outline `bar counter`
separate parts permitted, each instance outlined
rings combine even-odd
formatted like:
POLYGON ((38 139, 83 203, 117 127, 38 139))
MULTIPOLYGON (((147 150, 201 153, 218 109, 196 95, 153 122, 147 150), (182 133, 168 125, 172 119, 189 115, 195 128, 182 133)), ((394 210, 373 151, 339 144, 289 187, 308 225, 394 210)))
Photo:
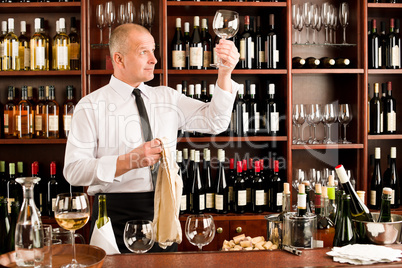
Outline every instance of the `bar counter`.
MULTIPOLYGON (((333 261, 331 256, 325 254, 332 248, 322 248, 318 249, 302 250, 302 256, 297 256, 282 250, 268 251, 241 251, 243 252, 233 251, 228 252, 220 251, 198 252, 157 253, 142 254, 126 254, 106 256, 103 267, 108 268, 143 267, 276 267, 337 267, 354 266, 347 264, 343 264, 333 261)), ((371 265, 363 267, 402 267, 402 262, 391 262, 393 263, 371 265)), ((393 248, 402 250, 402 245, 392 245, 393 248)), ((364 266, 355 266, 359 268, 364 266)))

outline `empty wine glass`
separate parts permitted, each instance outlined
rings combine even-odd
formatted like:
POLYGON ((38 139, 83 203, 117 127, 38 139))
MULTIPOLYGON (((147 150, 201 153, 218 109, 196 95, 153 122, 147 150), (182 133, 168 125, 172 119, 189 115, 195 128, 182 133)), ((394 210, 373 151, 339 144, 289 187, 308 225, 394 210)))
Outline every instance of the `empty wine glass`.
POLYGON ((299 12, 300 8, 298 4, 293 4, 292 7, 292 24, 295 31, 295 39, 294 43, 297 44, 297 36, 298 26, 300 22, 301 17, 299 16, 299 12))
POLYGON ((336 33, 338 26, 338 15, 337 17, 338 12, 338 8, 334 7, 334 13, 332 25, 333 33, 333 39, 332 39, 334 44, 336 44, 337 40, 336 42, 336 33))
POLYGON ((103 4, 98 4, 96 7, 96 18, 97 26, 100 30, 100 44, 104 43, 103 42, 103 29, 105 25, 105 17, 104 8, 103 4))
POLYGON ((126 246, 131 252, 138 253, 145 253, 153 247, 155 240, 155 233, 153 227, 152 222, 148 220, 132 220, 126 222, 124 230, 124 242, 126 246))
POLYGON ((333 34, 333 26, 335 17, 336 17, 334 12, 334 8, 333 7, 330 9, 329 16, 329 21, 328 25, 329 31, 329 43, 333 43, 333 38, 332 40, 333 34))
POLYGON ((295 144, 305 144, 301 137, 300 130, 301 125, 303 125, 305 121, 306 117, 306 112, 305 105, 301 104, 296 104, 294 105, 293 106, 293 116, 292 118, 297 127, 297 143, 295 144))
POLYGON ((126 12, 125 8, 126 9, 124 4, 122 4, 120 5, 119 6, 117 19, 117 23, 119 24, 123 24, 126 23, 126 12))
POLYGON ((313 140, 312 134, 312 130, 313 124, 310 117, 308 113, 307 113, 306 117, 306 121, 308 125, 309 133, 309 137, 307 141, 308 144, 312 144, 313 140))
POLYGON ((343 29, 343 44, 346 44, 346 27, 348 26, 349 22, 349 7, 347 2, 343 2, 340 4, 339 13, 339 22, 343 29))
POLYGON ((353 117, 350 104, 341 104, 339 107, 339 114, 338 118, 339 122, 343 125, 344 129, 344 136, 342 142, 344 144, 350 144, 351 142, 346 140, 346 128, 348 124, 349 124, 353 117))
MULTIPOLYGON (((227 39, 232 37, 235 36, 238 31, 239 27, 239 15, 237 12, 229 10, 217 10, 214 17, 212 25, 212 27, 216 35, 220 37, 222 39, 227 39)), ((209 65, 216 68, 218 68, 221 66, 226 67, 223 62, 221 58, 219 58, 218 63, 209 65)))
POLYGON ((109 28, 109 40, 111 35, 112 29, 112 25, 114 24, 116 16, 115 9, 115 7, 114 2, 110 1, 109 0, 106 4, 105 9, 105 16, 106 20, 105 21, 109 28))
POLYGON ((141 2, 139 13, 139 21, 142 26, 145 26, 147 21, 147 13, 145 9, 145 5, 142 3, 141 2))
POLYGON ((325 44, 328 44, 328 27, 330 22, 331 10, 332 6, 327 2, 326 2, 322 4, 321 12, 322 22, 324 26, 325 30, 325 44))
POLYGON ((336 144, 336 142, 332 141, 331 136, 331 125, 336 122, 337 118, 337 115, 334 104, 326 104, 324 110, 323 118, 323 122, 328 126, 326 144, 336 144))
POLYGON ((126 22, 129 23, 134 23, 135 21, 136 15, 135 11, 135 7, 132 1, 128 1, 126 5, 126 22))
POLYGON ((150 33, 151 33, 151 29, 153 25, 155 16, 155 11, 153 3, 150 1, 148 1, 147 4, 147 25, 150 33))
POLYGON ((319 144, 319 141, 317 140, 316 133, 316 129, 317 125, 321 122, 322 118, 321 109, 321 105, 317 104, 312 104, 308 107, 310 108, 308 116, 309 118, 312 123, 314 131, 313 132, 313 139, 312 144, 319 144))
POLYGON ((319 10, 318 6, 315 4, 314 3, 311 7, 312 18, 311 27, 313 31, 313 38, 312 43, 315 44, 316 42, 316 37, 317 25, 319 21, 320 17, 319 10))
POLYGON ((202 251, 202 247, 209 244, 213 239, 215 235, 215 226, 214 221, 212 215, 199 214, 197 215, 192 215, 188 216, 185 225, 185 232, 186 236, 190 243, 198 247, 200 251, 202 251))
POLYGON ((311 4, 310 2, 307 2, 303 3, 303 17, 304 25, 306 29, 306 44, 309 44, 309 29, 311 25, 312 19, 311 4))
POLYGON ((304 26, 303 13, 303 12, 302 8, 299 8, 297 16, 299 17, 298 22, 299 22, 297 26, 297 28, 299 32, 299 42, 301 45, 301 37, 302 33, 301 35, 304 26))

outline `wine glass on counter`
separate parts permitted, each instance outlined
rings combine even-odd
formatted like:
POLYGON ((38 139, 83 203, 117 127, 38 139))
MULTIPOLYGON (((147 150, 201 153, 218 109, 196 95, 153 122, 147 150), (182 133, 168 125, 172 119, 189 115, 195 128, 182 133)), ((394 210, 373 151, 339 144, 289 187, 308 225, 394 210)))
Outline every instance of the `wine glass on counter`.
POLYGON ((103 4, 98 4, 96 7, 96 18, 97 26, 100 30, 100 44, 103 44, 103 29, 105 25, 105 17, 104 8, 103 4))
POLYGON ((114 24, 116 16, 115 9, 115 7, 114 2, 110 1, 109 0, 106 4, 105 9, 106 24, 108 25, 109 29, 109 40, 111 35, 112 29, 112 25, 114 24))
POLYGON ((152 222, 148 220, 132 220, 126 222, 124 230, 124 242, 126 246, 131 252, 138 253, 145 253, 153 247, 155 240, 155 233, 153 227, 152 222))
POLYGON ((88 198, 85 193, 64 193, 62 194, 58 194, 55 205, 55 219, 59 226, 71 232, 71 238, 73 250, 73 258, 70 264, 64 265, 61 267, 66 268, 81 268, 86 266, 78 263, 76 259, 75 240, 74 233, 75 235, 75 230, 81 229, 88 221, 90 216, 90 211, 88 198))
MULTIPOLYGON (((212 25, 212 27, 216 35, 220 37, 222 39, 228 39, 235 36, 238 31, 239 27, 239 15, 237 12, 229 10, 217 10, 214 17, 212 25)), ((218 63, 214 64, 209 65, 216 68, 218 68, 221 66, 226 67, 222 62, 223 61, 220 57, 218 63)))
POLYGON ((185 225, 185 233, 187 238, 191 244, 197 246, 201 252, 202 251, 202 247, 209 244, 213 239, 215 235, 215 226, 214 221, 212 215, 200 214, 196 215, 192 215, 188 216, 185 225))
POLYGON ((351 121, 353 117, 350 104, 341 104, 339 107, 339 111, 338 120, 344 128, 344 136, 342 142, 344 144, 350 144, 351 142, 346 140, 346 128, 347 126, 351 121))
POLYGON ((346 27, 348 26, 349 22, 349 15, 350 17, 349 11, 349 7, 347 2, 343 2, 340 4, 339 11, 339 22, 343 29, 343 44, 347 44, 346 39, 346 27))

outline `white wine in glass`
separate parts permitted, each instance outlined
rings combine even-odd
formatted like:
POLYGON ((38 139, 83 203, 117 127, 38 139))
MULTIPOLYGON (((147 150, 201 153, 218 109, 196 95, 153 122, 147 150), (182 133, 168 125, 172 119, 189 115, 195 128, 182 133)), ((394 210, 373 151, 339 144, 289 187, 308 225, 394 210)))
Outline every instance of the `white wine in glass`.
POLYGON ((78 263, 76 259, 75 243, 75 239, 74 235, 75 231, 83 227, 88 221, 90 216, 90 212, 88 198, 85 193, 66 193, 57 195, 55 207, 55 218, 59 226, 65 229, 70 230, 72 238, 73 256, 71 263, 61 267, 66 268, 81 268, 87 266, 78 263))
MULTIPOLYGON (((239 15, 237 12, 229 10, 217 10, 215 14, 212 26, 214 31, 216 35, 223 39, 228 39, 234 36, 235 36, 238 31, 239 27, 239 15)), ((222 59, 219 59, 219 62, 216 64, 211 64, 210 66, 218 68, 221 66, 226 67, 222 62, 222 59)))

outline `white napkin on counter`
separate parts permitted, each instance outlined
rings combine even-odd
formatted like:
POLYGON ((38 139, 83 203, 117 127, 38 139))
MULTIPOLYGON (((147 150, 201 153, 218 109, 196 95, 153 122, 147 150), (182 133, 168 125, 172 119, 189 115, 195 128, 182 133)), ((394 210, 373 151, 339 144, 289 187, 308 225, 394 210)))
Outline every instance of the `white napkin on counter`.
POLYGON ((402 251, 388 247, 376 245, 355 244, 353 245, 349 245, 342 247, 336 247, 332 248, 332 251, 326 253, 328 254, 326 255, 333 256, 333 261, 344 263, 348 263, 358 265, 367 265, 377 263, 400 261, 402 257, 402 251))
POLYGON ((103 226, 99 229, 97 226, 97 221, 96 221, 93 232, 91 237, 90 244, 101 248, 105 251, 107 255, 121 254, 118 248, 113 230, 111 220, 112 219, 108 218, 108 222, 103 226))

